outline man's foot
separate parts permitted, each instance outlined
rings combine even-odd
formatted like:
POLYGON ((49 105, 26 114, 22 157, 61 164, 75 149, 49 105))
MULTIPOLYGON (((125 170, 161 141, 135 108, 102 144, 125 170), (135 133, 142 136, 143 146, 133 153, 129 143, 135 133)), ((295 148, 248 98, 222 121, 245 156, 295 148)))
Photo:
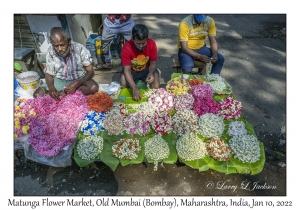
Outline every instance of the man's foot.
POLYGON ((97 65, 96 68, 98 70, 110 70, 111 68, 111 63, 106 63, 102 65, 101 64, 97 65))

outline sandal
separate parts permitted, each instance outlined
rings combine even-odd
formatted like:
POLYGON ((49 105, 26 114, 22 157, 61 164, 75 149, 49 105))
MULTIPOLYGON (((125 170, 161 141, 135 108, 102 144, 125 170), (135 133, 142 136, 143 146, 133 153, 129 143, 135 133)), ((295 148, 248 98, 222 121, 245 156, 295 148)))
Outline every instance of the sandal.
POLYGON ((106 63, 102 65, 101 64, 97 65, 96 68, 98 70, 107 70, 111 69, 111 64, 110 63, 106 63))

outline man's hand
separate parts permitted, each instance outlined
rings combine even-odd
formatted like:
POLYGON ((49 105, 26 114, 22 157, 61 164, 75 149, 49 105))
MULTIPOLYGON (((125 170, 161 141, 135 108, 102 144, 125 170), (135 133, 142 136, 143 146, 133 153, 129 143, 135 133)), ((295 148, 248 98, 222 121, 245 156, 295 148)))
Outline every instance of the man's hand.
POLYGON ((141 97, 139 89, 138 89, 136 85, 133 89, 133 99, 137 101, 141 100, 141 97))
POLYGON ((55 87, 49 89, 49 94, 53 99, 57 101, 60 100, 58 91, 57 91, 55 87))
POLYGON ((211 58, 211 62, 214 63, 218 61, 218 57, 217 54, 218 53, 214 54, 213 55, 211 58))
POLYGON ((69 93, 74 93, 78 87, 78 83, 76 82, 66 85, 64 89, 66 93, 71 94, 69 93))
POLYGON ((154 80, 154 75, 150 73, 149 73, 145 81, 149 84, 151 84, 154 80))
POLYGON ((200 56, 199 60, 205 63, 207 63, 211 61, 211 58, 205 55, 200 55, 200 56))

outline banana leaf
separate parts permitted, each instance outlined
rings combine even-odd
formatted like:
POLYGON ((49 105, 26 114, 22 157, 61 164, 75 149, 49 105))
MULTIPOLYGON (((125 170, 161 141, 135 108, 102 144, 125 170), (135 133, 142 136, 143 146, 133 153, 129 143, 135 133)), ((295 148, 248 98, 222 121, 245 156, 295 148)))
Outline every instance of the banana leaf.
POLYGON ((233 163, 229 160, 228 162, 224 161, 217 161, 210 157, 204 157, 205 162, 208 164, 209 168, 222 173, 229 174, 237 173, 237 171, 233 163))
POLYGON ((198 169, 200 171, 207 171, 209 169, 209 165, 206 163, 204 159, 201 159, 189 161, 183 159, 179 157, 179 160, 188 166, 194 169, 198 169))

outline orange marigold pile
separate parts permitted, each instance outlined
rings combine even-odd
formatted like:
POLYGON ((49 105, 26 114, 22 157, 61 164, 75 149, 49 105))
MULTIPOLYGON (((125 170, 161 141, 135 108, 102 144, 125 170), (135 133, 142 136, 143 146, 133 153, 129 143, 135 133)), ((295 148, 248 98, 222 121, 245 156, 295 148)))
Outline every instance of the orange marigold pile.
POLYGON ((191 87, 197 85, 202 84, 201 80, 200 80, 196 78, 189 80, 189 83, 191 87))
POLYGON ((103 111, 103 112, 107 112, 113 105, 113 100, 107 93, 103 92, 97 92, 94 94, 89 96, 88 98, 88 102, 89 108, 90 110, 99 112, 99 113, 103 111))

